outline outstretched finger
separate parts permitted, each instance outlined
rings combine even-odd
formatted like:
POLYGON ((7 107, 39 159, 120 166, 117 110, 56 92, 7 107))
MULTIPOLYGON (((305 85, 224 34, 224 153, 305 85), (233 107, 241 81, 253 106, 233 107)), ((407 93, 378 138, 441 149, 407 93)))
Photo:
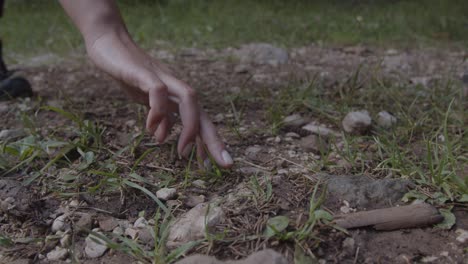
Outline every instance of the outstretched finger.
POLYGON ((215 127, 209 119, 207 115, 204 111, 201 111, 200 116, 200 135, 203 142, 206 146, 209 152, 218 165, 224 168, 230 168, 233 164, 233 160, 231 156, 227 151, 224 144, 218 135, 215 127))

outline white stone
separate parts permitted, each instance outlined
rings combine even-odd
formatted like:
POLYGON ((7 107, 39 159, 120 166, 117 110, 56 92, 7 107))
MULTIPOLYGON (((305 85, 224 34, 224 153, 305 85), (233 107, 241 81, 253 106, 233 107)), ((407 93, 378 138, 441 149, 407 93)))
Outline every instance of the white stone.
POLYGON ((348 113, 343 120, 342 123, 343 128, 346 132, 351 133, 362 134, 369 130, 372 120, 368 112, 369 111, 364 110, 362 111, 357 111, 348 113))
POLYGON ((53 221, 52 228, 51 228, 54 233, 58 231, 64 231, 66 226, 65 220, 66 221, 68 217, 68 215, 66 214, 64 214, 58 217, 53 221))
POLYGON ((138 228, 143 228, 147 226, 148 224, 147 220, 143 217, 141 217, 137 219, 134 223, 133 227, 138 228))
POLYGON ((286 132, 286 137, 297 139, 300 138, 300 135, 294 132, 288 132, 287 134, 286 132))
MULTIPOLYGON (((102 256, 106 252, 108 248, 106 242, 91 234, 85 239, 85 251, 86 255, 90 258, 97 258, 102 256)), ((103 234, 97 231, 100 229, 93 229, 93 231, 101 235, 103 234)))
POLYGON ((305 125, 307 122, 307 120, 300 115, 298 114, 293 114, 284 118, 282 122, 284 126, 291 127, 299 127, 305 125))
POLYGON ((178 191, 174 188, 163 188, 159 190, 156 193, 157 198, 162 200, 165 201, 172 199, 176 196, 177 192, 178 191))
POLYGON ((427 87, 432 80, 432 77, 424 76, 422 77, 414 77, 410 79, 411 83, 415 85, 420 85, 424 87, 427 87))
POLYGON ((438 258, 439 257, 433 256, 425 256, 427 257, 423 257, 421 260, 422 263, 431 263, 435 262, 438 258))
POLYGON ((118 226, 114 228, 112 232, 113 233, 117 235, 123 235, 124 233, 124 231, 122 227, 118 226))
POLYGON ((65 234, 60 240, 60 245, 64 248, 66 248, 70 246, 71 242, 71 235, 69 234, 65 234))
POLYGON ((134 239, 137 238, 138 234, 138 230, 137 228, 133 228, 129 227, 131 228, 126 228, 124 234, 126 236, 132 238, 130 239, 134 239))
POLYGON ((138 240, 142 243, 150 247, 153 247, 154 245, 154 238, 152 234, 152 227, 150 226, 145 227, 147 228, 142 228, 138 230, 138 240))
POLYGON ((252 155, 256 155, 263 149, 260 146, 256 145, 254 146, 249 146, 245 151, 245 155, 248 156, 252 155))
POLYGON ((212 204, 204 203, 196 206, 178 218, 170 227, 168 236, 167 245, 170 248, 174 248, 189 242, 203 238, 208 230, 220 223, 224 220, 224 213, 221 208, 212 204))
POLYGON ((60 247, 56 247, 55 249, 46 254, 48 260, 51 261, 58 261, 66 259, 68 255, 68 250, 60 247))
POLYGON ((458 235, 457 236, 456 240, 461 243, 465 243, 468 239, 468 231, 467 231, 463 229, 458 229, 454 232, 458 235))
POLYGON ((336 137, 340 136, 340 134, 324 126, 318 125, 311 123, 302 127, 302 129, 306 130, 314 134, 324 137, 328 137, 332 136, 336 137))
POLYGON ((206 189, 206 182, 200 179, 194 181, 193 180, 192 185, 198 188, 204 189, 205 187, 206 189))
POLYGON ((78 207, 79 205, 79 201, 75 199, 73 199, 69 204, 70 207, 78 207))
POLYGON ((389 128, 395 125, 397 121, 396 117, 385 111, 382 111, 378 113, 377 119, 376 121, 378 125, 384 128, 389 128))

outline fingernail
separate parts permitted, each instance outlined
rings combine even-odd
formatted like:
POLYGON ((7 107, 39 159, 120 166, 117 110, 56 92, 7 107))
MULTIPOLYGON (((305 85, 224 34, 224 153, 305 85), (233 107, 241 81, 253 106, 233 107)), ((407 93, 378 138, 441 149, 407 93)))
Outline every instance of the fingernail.
POLYGON ((187 144, 182 153, 182 156, 186 158, 189 158, 191 154, 193 147, 193 143, 188 143, 190 144, 187 144))
POLYGON ((223 159, 224 160, 226 164, 233 164, 233 161, 231 155, 225 150, 223 150, 221 154, 223 159))
POLYGON ((204 168, 208 170, 211 169, 211 164, 212 166, 210 159, 208 158, 204 160, 204 168))

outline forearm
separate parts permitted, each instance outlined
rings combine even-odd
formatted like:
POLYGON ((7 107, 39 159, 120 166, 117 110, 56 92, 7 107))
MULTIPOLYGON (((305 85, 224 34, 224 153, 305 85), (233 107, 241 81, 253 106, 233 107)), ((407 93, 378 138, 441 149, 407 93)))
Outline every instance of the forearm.
POLYGON ((124 35, 129 35, 115 0, 60 0, 61 5, 77 27, 81 33, 87 45, 90 45, 103 35, 112 32, 124 35))

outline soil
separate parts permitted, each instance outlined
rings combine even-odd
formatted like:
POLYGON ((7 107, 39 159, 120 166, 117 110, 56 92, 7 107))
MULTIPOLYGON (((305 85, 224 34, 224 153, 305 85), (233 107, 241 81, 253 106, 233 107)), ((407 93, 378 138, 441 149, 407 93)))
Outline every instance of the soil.
MULTIPOLYGON (((221 259, 241 259, 263 248, 273 248, 292 261, 294 254, 294 243, 274 240, 252 239, 241 239, 250 235, 261 234, 269 218, 276 215, 288 215, 293 226, 303 223, 308 212, 309 201, 315 185, 320 176, 306 169, 308 164, 314 157, 300 148, 298 139, 286 137, 287 131, 281 130, 277 139, 271 135, 265 107, 276 94, 293 83, 300 83, 318 77, 324 85, 333 89, 334 85, 347 79, 361 66, 361 71, 393 78, 396 82, 409 83, 414 76, 429 81, 439 78, 458 77, 468 71, 465 53, 457 51, 423 49, 400 51, 391 51, 367 47, 339 47, 329 48, 312 45, 307 47, 291 49, 288 63, 277 65, 246 63, 242 71, 235 71, 238 62, 229 57, 230 51, 192 50, 175 54, 167 61, 176 73, 199 91, 199 97, 207 111, 214 120, 236 162, 235 167, 221 176, 206 175, 193 164, 192 180, 202 178, 207 182, 208 188, 183 187, 187 161, 179 160, 172 152, 177 137, 173 136, 141 162, 135 172, 157 185, 169 177, 176 179, 170 183, 179 190, 178 203, 173 213, 177 216, 191 208, 183 203, 185 196, 203 194, 209 201, 220 197, 237 196, 247 189, 252 175, 265 175, 272 178, 273 194, 270 201, 256 201, 239 196, 225 208, 226 220, 219 229, 228 239, 203 244, 190 252, 213 255, 221 259), (259 145, 260 151, 253 156, 246 153, 247 147, 259 145), (227 99, 240 97, 234 108, 227 99), (243 115, 236 125, 234 110, 243 115), (287 173, 279 173, 283 168, 287 173)), ((102 145, 115 152, 129 144, 129 139, 142 131, 145 109, 128 101, 115 82, 87 62, 74 62, 66 60, 58 64, 37 66, 19 65, 32 84, 35 96, 30 100, 4 102, 1 129, 23 128, 23 124, 19 108, 29 108, 38 127, 36 131, 42 136, 53 135, 68 138, 76 137, 76 132, 66 127, 75 127, 71 121, 56 113, 38 109, 42 105, 51 105, 82 113, 87 119, 98 123, 105 128, 102 145)), ((466 205, 455 208, 458 224, 450 231, 430 227, 383 232, 367 229, 353 230, 346 234, 323 225, 316 226, 318 240, 311 240, 310 251, 327 263, 406 263, 421 262, 444 263, 466 263, 468 245, 456 241, 455 228, 468 229, 466 205), (349 236, 354 240, 354 246, 344 243, 349 236)), ((76 211, 91 213, 95 220, 94 227, 100 217, 112 217, 133 221, 145 210, 150 217, 156 210, 156 204, 143 193, 132 189, 104 191, 67 197, 59 194, 65 190, 69 193, 82 191, 98 183, 98 179, 87 175, 80 178, 74 191, 67 184, 57 183, 51 190, 46 183, 55 180, 61 168, 55 166, 49 169, 45 179, 36 181, 24 188, 18 184, 28 178, 34 167, 3 177, 14 190, 15 196, 21 202, 20 211, 15 214, 0 216, 0 233, 12 238, 44 237, 52 234, 50 227, 58 209, 66 207, 72 198, 88 204, 76 211)), ((0 249, 1 254, 11 263, 48 262, 40 259, 52 248, 46 243, 17 243, 11 247, 0 249)), ((85 235, 79 234, 74 237, 77 257, 84 263, 130 263, 131 258, 117 251, 107 252, 101 259, 89 260, 83 253, 85 235)), ((129 154, 117 157, 115 162, 125 168, 118 172, 126 176, 135 159, 155 144, 147 134, 133 156, 129 154)), ((330 198, 326 208, 333 214, 340 214, 341 198, 336 196, 330 198)), ((380 208, 390 205, 378 200, 375 204, 367 204, 366 208, 380 208)), ((349 176, 350 172, 339 166, 335 175, 349 176)), ((363 175, 372 181, 379 179, 373 175, 363 175)), ((333 129, 340 130, 335 124, 327 124, 333 129)), ((0 187, 0 195, 8 196, 0 187)), ((102 161, 110 157, 98 157, 102 161)))

